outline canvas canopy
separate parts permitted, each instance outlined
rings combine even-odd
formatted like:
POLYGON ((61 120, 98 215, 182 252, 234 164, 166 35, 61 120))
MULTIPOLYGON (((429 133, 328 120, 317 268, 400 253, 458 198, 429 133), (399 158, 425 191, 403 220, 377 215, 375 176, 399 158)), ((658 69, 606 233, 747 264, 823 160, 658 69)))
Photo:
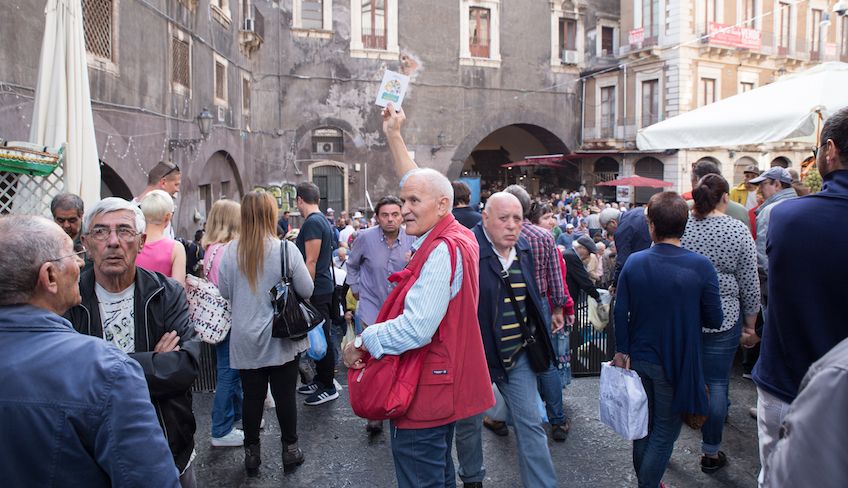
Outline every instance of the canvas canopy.
POLYGON ((640 150, 657 150, 719 147, 723 148, 783 141, 799 141, 814 144, 822 121, 841 108, 848 106, 848 63, 828 62, 805 71, 785 76, 772 83, 682 114, 642 129, 637 132, 637 145, 640 150))

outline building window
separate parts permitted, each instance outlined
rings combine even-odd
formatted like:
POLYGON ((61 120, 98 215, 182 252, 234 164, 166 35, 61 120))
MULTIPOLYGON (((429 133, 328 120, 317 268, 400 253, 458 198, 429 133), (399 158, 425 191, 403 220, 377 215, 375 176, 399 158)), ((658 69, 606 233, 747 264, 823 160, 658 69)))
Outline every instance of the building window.
POLYGON ((601 102, 600 125, 600 134, 601 138, 613 138, 615 131, 615 86, 609 86, 600 88, 601 102))
POLYGON ((343 134, 341 130, 333 128, 322 128, 313 130, 312 137, 312 150, 313 154, 340 154, 344 152, 343 141, 343 134))
POLYGON ((811 28, 812 35, 811 44, 811 58, 816 59, 820 58, 821 45, 820 45, 822 13, 822 10, 818 9, 811 9, 811 19, 812 23, 811 28))
POLYGON ((718 0, 704 0, 704 14, 705 24, 706 28, 710 22, 717 22, 717 4, 718 0))
POLYGON ((648 45, 655 44, 659 33, 659 0, 642 0, 642 26, 644 30, 644 39, 643 43, 648 45))
POLYGON ((460 65, 464 65, 488 67, 500 67, 499 41, 499 14, 500 0, 460 0, 460 65))
POLYGON ((744 93, 752 90, 755 88, 755 84, 752 82, 740 82, 740 88, 739 93, 744 93))
POLYGON ((490 26, 491 12, 488 8, 472 7, 469 10, 469 46, 470 52, 472 57, 488 58, 490 53, 490 26))
POLYGON ((231 189, 230 181, 221 181, 221 185, 219 199, 225 199, 230 198, 230 187, 231 189))
POLYGON ((743 19, 743 26, 750 28, 755 28, 755 18, 757 15, 757 10, 756 8, 757 0, 744 0, 742 13, 743 19))
POLYGON ((323 0, 301 0, 300 5, 301 6, 300 15, 301 22, 299 27, 306 29, 323 29, 323 0))
POLYGON ((576 51, 576 38, 577 24, 576 20, 567 18, 559 18, 559 40, 561 52, 570 51, 576 51))
POLYGON ((82 5, 85 48, 91 60, 99 61, 100 63, 117 64, 116 33, 116 0, 83 0, 82 5))
POLYGON ((790 24, 790 4, 787 2, 779 2, 779 21, 778 34, 779 38, 778 47, 779 54, 786 54, 789 46, 790 24))
POLYGON ((642 127, 646 127, 654 124, 659 121, 659 80, 651 80, 643 81, 641 85, 642 93, 641 107, 642 117, 642 127))
POLYGON ((180 31, 176 31, 172 36, 172 77, 171 75, 172 86, 175 91, 186 90, 190 90, 191 86, 191 70, 190 43, 186 36, 180 31))
POLYGON ((716 101, 716 80, 711 78, 701 78, 701 94, 702 92, 701 106, 707 105, 716 101))
POLYGON ((605 56, 614 55, 614 37, 615 31, 614 27, 608 26, 602 26, 601 29, 601 55, 605 56))
POLYGON ((227 61, 216 54, 214 57, 214 90, 215 104, 226 107, 228 104, 227 61))
POLYGON ((212 189, 210 184, 206 184, 204 185, 199 185, 198 190, 199 188, 200 205, 204 208, 205 212, 205 216, 208 216, 214 201, 212 197, 212 189))
POLYGON ((386 35, 388 26, 385 5, 385 0, 362 0, 361 8, 362 42, 366 49, 378 49, 385 50, 387 47, 387 42, 386 35))
POLYGON ((212 10, 213 16, 218 22, 228 27, 232 16, 229 4, 231 0, 210 0, 210 9, 212 10))

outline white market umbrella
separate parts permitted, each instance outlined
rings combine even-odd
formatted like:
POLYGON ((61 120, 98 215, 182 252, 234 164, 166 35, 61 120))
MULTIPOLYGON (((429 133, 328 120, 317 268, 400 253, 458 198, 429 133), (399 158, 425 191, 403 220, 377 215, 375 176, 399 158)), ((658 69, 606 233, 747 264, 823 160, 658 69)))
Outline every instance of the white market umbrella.
POLYGON ((727 147, 793 140, 815 144, 820 122, 848 104, 848 63, 830 62, 822 64, 803 72, 785 76, 775 82, 685 113, 639 130, 637 134, 637 147, 641 150, 654 150, 727 147))
POLYGON ((47 0, 45 11, 46 21, 39 66, 30 141, 43 146, 56 147, 66 144, 64 170, 64 191, 79 194, 88 210, 100 199, 100 173, 90 94, 86 50, 84 40, 81 0, 47 0))

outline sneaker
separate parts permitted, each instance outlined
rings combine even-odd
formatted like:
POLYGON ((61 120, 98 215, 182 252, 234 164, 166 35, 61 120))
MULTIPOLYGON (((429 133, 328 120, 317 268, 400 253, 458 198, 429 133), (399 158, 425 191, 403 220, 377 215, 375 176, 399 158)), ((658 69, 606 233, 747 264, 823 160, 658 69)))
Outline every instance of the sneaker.
POLYGON ((381 433, 383 430, 383 420, 367 420, 366 431, 370 434, 375 435, 381 433))
POLYGON ((714 458, 706 456, 701 456, 701 468, 702 472, 709 474, 715 473, 717 471, 721 468, 727 465, 727 458, 724 452, 720 451, 718 453, 718 457, 714 458))
POLYGON ((566 422, 562 424, 551 425, 551 432, 553 440, 557 442, 563 442, 566 440, 571 424, 570 420, 566 420, 566 422))
POLYGON ((215 447, 238 447, 243 445, 244 441, 244 432, 234 427, 229 433, 221 437, 211 437, 211 445, 215 447))
POLYGON ((339 396, 338 391, 333 387, 318 390, 307 398, 304 402, 307 405, 313 406, 318 405, 337 399, 339 396))
POLYGON ((297 388, 297 393, 305 395, 312 395, 318 391, 319 387, 317 383, 311 381, 311 383, 300 386, 302 387, 297 388))

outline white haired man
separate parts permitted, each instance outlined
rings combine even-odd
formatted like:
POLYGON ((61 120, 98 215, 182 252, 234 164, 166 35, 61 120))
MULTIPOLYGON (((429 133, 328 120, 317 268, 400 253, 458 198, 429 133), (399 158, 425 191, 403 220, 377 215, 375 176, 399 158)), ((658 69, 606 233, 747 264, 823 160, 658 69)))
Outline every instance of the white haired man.
POLYGON ((57 225, 42 217, 14 215, 0 218, 0 333, 0 403, 3 413, 0 417, 0 469, 6 486, 17 486, 142 487, 151 486, 178 487, 178 473, 152 406, 141 366, 117 349, 97 339, 77 334, 61 314, 81 301, 78 284, 83 251, 74 252, 72 239, 57 225))
POLYGON ((399 488, 450 487, 455 481, 451 449, 456 421, 481 413, 495 404, 476 315, 478 305, 478 273, 479 249, 473 234, 452 216, 453 189, 449 180, 433 169, 420 169, 410 157, 400 133, 405 116, 390 106, 383 113, 383 125, 401 183, 402 216, 406 226, 406 233, 417 238, 412 245, 413 257, 403 271, 393 274, 396 284, 381 309, 375 323, 366 328, 360 337, 344 349, 344 363, 350 368, 349 379, 365 366, 366 352, 378 360, 385 354, 398 355, 424 347, 428 347, 419 384, 406 414, 391 420, 391 441, 399 488))
POLYGON ((105 339, 137 361, 144 371, 151 398, 179 471, 181 484, 185 487, 195 486, 194 473, 190 462, 193 456, 195 423, 190 388, 197 375, 201 347, 188 321, 188 307, 184 290, 180 284, 159 273, 148 271, 136 266, 136 258, 145 241, 145 219, 137 205, 119 198, 111 197, 99 201, 84 218, 82 238, 94 264, 93 269, 80 275, 81 303, 67 312, 66 316, 78 332, 105 339))

